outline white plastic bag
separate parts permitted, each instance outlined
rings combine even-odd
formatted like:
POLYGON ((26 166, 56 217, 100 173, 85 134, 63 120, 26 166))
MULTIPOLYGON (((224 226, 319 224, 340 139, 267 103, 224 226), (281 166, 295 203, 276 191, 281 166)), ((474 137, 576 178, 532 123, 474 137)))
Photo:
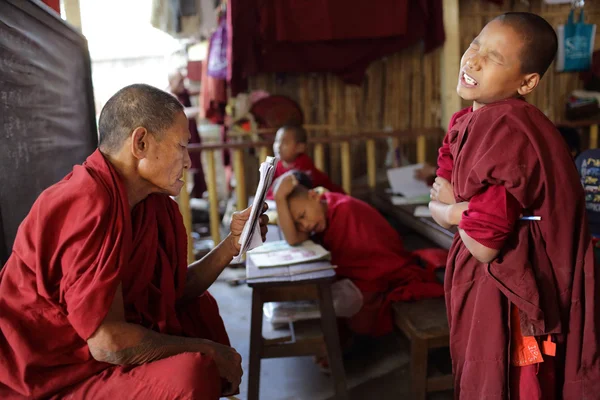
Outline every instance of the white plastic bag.
POLYGON ((335 312, 337 317, 351 317, 357 313, 363 306, 363 296, 359 289, 348 279, 343 279, 332 284, 331 288, 335 312))

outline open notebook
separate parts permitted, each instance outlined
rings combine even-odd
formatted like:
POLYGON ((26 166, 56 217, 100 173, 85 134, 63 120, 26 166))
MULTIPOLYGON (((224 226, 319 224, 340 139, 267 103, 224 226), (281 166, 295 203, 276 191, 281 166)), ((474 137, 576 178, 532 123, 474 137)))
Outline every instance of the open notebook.
POLYGON ((308 240, 297 246, 290 246, 285 240, 268 243, 252 251, 248 252, 248 256, 256 267, 261 268, 277 267, 296 264, 311 262, 330 259, 330 253, 321 246, 309 240, 308 240))

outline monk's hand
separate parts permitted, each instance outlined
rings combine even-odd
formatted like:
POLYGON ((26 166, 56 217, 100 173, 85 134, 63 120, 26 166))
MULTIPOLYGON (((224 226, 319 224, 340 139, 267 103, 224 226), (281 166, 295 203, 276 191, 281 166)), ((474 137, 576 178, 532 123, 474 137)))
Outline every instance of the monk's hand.
POLYGON ((453 188, 449 181, 441 177, 437 177, 434 182, 431 190, 430 191, 430 196, 431 200, 439 202, 445 204, 455 204, 456 202, 454 197, 453 188))
POLYGON ((274 198, 277 200, 285 200, 298 184, 298 182, 292 171, 289 171, 279 178, 278 178, 274 185, 274 198))
POLYGON ((226 380, 229 384, 224 389, 222 396, 229 396, 238 393, 243 373, 241 364, 242 358, 240 354, 232 347, 206 340, 206 344, 209 350, 207 355, 212 357, 219 371, 220 376, 226 380))
MULTIPOLYGON (((228 238, 233 254, 235 255, 239 254, 241 247, 239 243, 240 237, 243 231, 243 229, 251 214, 251 206, 242 211, 233 213, 230 228, 230 234, 228 238)), ((267 203, 263 203, 262 211, 259 220, 261 235, 263 242, 266 240, 267 226, 269 220, 268 216, 264 214, 268 209, 267 203)))

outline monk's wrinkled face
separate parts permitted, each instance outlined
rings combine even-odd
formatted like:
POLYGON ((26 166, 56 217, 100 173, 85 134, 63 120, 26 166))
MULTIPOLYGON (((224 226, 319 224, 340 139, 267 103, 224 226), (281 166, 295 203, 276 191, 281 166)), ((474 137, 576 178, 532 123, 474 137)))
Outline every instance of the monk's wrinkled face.
POLYGON ((493 20, 485 26, 481 32, 473 41, 461 59, 461 69, 459 75, 457 90, 460 97, 468 101, 474 101, 473 108, 477 109, 488 104, 509 98, 527 94, 523 90, 526 83, 527 75, 521 72, 521 60, 523 43, 521 38, 511 26, 497 20, 493 20))
POLYGON ((293 131, 281 128, 277 132, 273 147, 274 154, 282 161, 287 164, 294 162, 298 155, 304 151, 306 145, 297 142, 296 137, 293 131))
POLYGON ((191 162, 187 148, 190 139, 190 135, 188 121, 184 113, 180 112, 176 117, 172 126, 160 135, 149 135, 148 140, 148 146, 146 157, 139 161, 139 175, 154 187, 154 191, 174 196, 178 195, 184 184, 183 175, 191 167, 191 162))
POLYGON ((298 231, 310 234, 323 232, 327 227, 326 208, 326 204, 321 200, 321 196, 313 190, 311 190, 301 195, 291 197, 288 202, 291 215, 298 231))

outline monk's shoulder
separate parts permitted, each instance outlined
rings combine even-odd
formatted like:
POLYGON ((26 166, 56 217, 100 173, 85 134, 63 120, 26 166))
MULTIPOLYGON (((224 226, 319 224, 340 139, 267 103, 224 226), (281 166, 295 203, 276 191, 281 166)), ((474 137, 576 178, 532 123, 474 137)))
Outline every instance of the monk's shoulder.
POLYGON ((500 122, 518 130, 525 130, 538 128, 539 126, 554 125, 537 107, 522 100, 512 100, 501 102, 487 106, 479 110, 479 114, 476 120, 477 123, 490 125, 500 122))
POLYGON ((96 213, 103 215, 110 215, 114 197, 119 195, 105 186, 100 180, 95 177, 93 172, 82 166, 76 166, 72 174, 42 192, 35 204, 43 211, 50 213, 56 213, 69 217, 73 212, 79 214, 85 211, 87 214, 96 213))

